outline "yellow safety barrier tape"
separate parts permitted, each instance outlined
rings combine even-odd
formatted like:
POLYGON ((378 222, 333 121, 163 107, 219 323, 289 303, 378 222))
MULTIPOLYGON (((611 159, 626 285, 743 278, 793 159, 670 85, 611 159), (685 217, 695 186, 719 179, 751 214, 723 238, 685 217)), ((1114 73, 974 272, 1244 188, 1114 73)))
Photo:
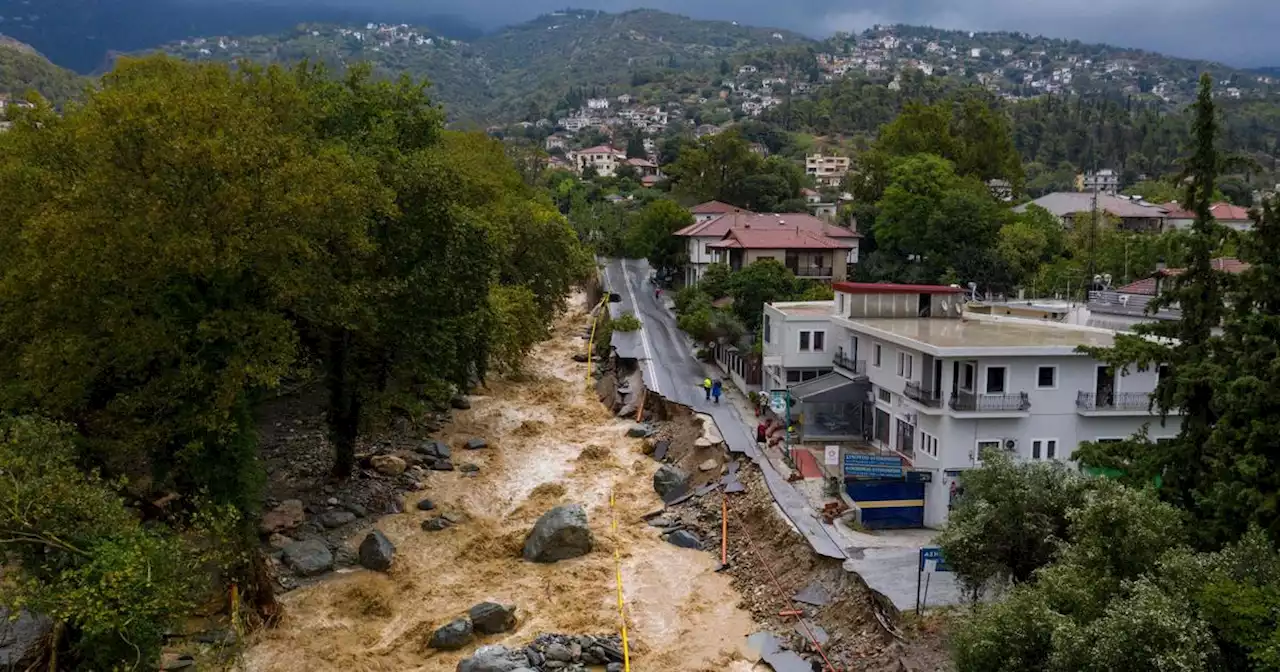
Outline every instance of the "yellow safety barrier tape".
POLYGON ((615 569, 617 589, 617 598, 621 624, 621 637, 624 659, 624 672, 630 672, 628 632, 627 631, 620 554, 618 540, 617 514, 614 493, 611 489, 609 500, 610 504, 614 542, 615 569))

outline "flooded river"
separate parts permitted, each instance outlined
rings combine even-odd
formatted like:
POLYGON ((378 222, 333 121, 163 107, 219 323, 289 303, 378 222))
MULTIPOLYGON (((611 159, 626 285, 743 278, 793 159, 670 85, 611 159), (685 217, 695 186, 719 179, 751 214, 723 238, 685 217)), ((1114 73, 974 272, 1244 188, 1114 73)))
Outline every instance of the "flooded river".
POLYGON ((522 646, 540 633, 603 634, 619 631, 613 549, 620 550, 634 670, 661 672, 744 672, 753 668, 737 653, 740 645, 756 628, 726 576, 714 572, 718 560, 711 554, 672 547, 639 517, 661 505, 650 484, 656 464, 642 455, 640 441, 624 437, 629 423, 613 418, 587 389, 585 365, 570 360, 585 345, 579 335, 587 319, 579 309, 562 319, 551 340, 537 348, 521 380, 493 381, 438 437, 455 447, 454 464, 473 462, 481 468, 476 478, 456 472, 432 472, 425 490, 406 498, 406 513, 384 517, 376 525, 398 546, 394 566, 386 576, 357 569, 281 596, 288 616, 278 628, 260 634, 244 658, 244 669, 254 671, 453 671, 470 650, 445 654, 424 647, 432 629, 459 616, 478 601, 516 604, 520 623, 515 631, 476 643, 522 646), (598 545, 589 556, 548 565, 524 562, 518 557, 525 535, 540 515, 556 504, 578 502, 587 508, 598 545), (452 528, 432 533, 420 529, 421 521, 443 512, 461 513, 467 520, 452 528), (462 451, 455 448, 472 436, 489 440, 488 450, 462 451), (618 533, 610 531, 609 491, 616 494, 618 533), (437 511, 423 514, 414 507, 424 496, 436 502, 437 511))

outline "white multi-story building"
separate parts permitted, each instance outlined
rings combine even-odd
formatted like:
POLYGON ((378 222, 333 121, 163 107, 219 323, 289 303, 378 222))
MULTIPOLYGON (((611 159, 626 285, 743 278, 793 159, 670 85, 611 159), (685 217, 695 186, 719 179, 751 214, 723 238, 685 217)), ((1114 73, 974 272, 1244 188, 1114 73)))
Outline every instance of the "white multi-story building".
POLYGON ((580 174, 589 167, 593 168, 598 176, 605 177, 612 177, 622 161, 626 158, 625 153, 607 145, 601 145, 570 153, 570 158, 580 174))
POLYGON ((817 183, 822 186, 834 187, 838 186, 850 167, 850 159, 846 157, 834 156, 826 156, 819 154, 806 156, 806 173, 814 177, 817 183))
POLYGON ((761 330, 763 363, 762 386, 765 390, 780 390, 833 373, 832 348, 828 346, 828 335, 832 328, 830 319, 835 301, 805 301, 801 302, 778 302, 765 304, 761 330))
MULTIPOLYGON (((853 283, 835 283, 829 325, 821 339, 836 374, 787 386, 802 415, 802 442, 865 441, 882 456, 901 459, 903 475, 884 484, 894 490, 894 513, 877 501, 868 509, 898 515, 899 519, 935 528, 945 522, 962 471, 979 466, 985 451, 1001 451, 1019 460, 1070 460, 1079 443, 1125 439, 1146 426, 1153 441, 1177 435, 1177 419, 1162 424, 1150 409, 1150 396, 1157 382, 1157 370, 1120 372, 1076 350, 1080 347, 1111 347, 1114 331, 1066 324, 964 312, 964 291, 958 287, 853 283)), ((821 331, 812 319, 779 319, 766 307, 771 326, 782 327, 776 338, 788 347, 801 339, 796 330, 821 331)), ((876 482, 850 481, 850 492, 872 492, 876 482)), ((765 385, 774 384, 766 366, 765 385)), ((809 335, 810 355, 815 340, 809 335)))

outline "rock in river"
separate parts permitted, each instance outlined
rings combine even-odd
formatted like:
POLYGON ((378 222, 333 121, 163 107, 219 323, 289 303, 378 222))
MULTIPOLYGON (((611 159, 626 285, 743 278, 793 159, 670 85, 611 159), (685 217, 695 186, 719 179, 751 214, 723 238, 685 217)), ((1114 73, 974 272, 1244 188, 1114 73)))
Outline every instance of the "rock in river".
POLYGON ((16 619, 12 619, 12 613, 9 609, 0 607, 0 665, 5 669, 31 669, 42 657, 46 642, 53 628, 53 622, 45 616, 33 614, 24 610, 19 613, 16 619))
POLYGON ((465 443, 464 448, 468 450, 480 450, 488 447, 488 444, 486 440, 482 438, 472 438, 465 443))
POLYGON ((466 410, 471 408, 471 404, 467 397, 462 395, 456 395, 451 398, 450 404, 453 408, 459 410, 466 410))
POLYGON ((644 438, 652 435, 653 431, 649 426, 639 423, 635 423, 627 430, 627 436, 633 438, 644 438))
POLYGON ((587 515, 583 506, 579 504, 567 504, 553 508, 541 516, 527 537, 524 545, 523 554, 524 559, 534 562, 549 563, 581 556, 590 552, 594 545, 594 538, 589 527, 587 515))
POLYGON ((328 529, 332 529, 340 527, 355 520, 356 518, 355 514, 347 511, 330 511, 319 515, 318 520, 322 526, 328 529))
POLYGON ((416 508, 421 511, 430 511, 436 508, 434 502, 429 499, 422 499, 417 503, 416 508))
POLYGON ((655 491, 665 500, 673 493, 686 486, 689 475, 678 468, 670 465, 662 465, 653 476, 653 486, 655 491))
POLYGON ((460 618, 441 627, 434 632, 429 640, 428 647, 444 650, 455 650, 463 648, 474 639, 472 623, 467 618, 460 618))
POLYGON ((306 515, 303 503, 299 500, 287 500, 262 516, 260 528, 263 534, 268 534, 292 530, 305 521, 306 515))
POLYGON ((459 662, 456 672, 533 672, 527 666, 527 659, 523 650, 511 650, 499 644, 479 647, 472 656, 459 662))
POLYGON ((324 541, 316 539, 293 542, 283 549, 283 556, 285 564, 298 573, 304 576, 314 576, 328 571, 332 568, 334 561, 333 555, 324 541))
POLYGON ((376 571, 386 571, 390 568, 396 551, 395 547, 381 531, 375 529, 368 534, 362 542, 359 548, 359 559, 362 566, 368 569, 376 571))
POLYGON ((678 530, 665 536, 667 542, 679 547, 692 549, 701 550, 702 544, 701 540, 694 534, 686 530, 678 530))
POLYGON ((512 630, 516 626, 515 606, 506 606, 491 602, 484 602, 475 605, 469 609, 468 615, 473 625, 475 631, 481 634, 498 634, 512 630))
POLYGON ((407 466, 406 462, 401 458, 390 455, 378 455, 371 458, 370 463, 374 470, 382 474, 389 476, 396 476, 401 474, 406 470, 407 466))

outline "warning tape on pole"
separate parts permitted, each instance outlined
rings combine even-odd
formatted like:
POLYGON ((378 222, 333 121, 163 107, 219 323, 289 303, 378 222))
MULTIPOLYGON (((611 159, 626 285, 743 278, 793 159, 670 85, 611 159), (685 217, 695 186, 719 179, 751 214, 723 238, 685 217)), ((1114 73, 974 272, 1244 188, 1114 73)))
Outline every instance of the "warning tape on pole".
MULTIPOLYGON (((590 386, 592 367, 592 359, 594 348, 594 339, 599 320, 600 315, 598 311, 596 315, 593 319, 591 332, 588 343, 587 356, 587 369, 585 381, 590 386)), ((604 307, 609 299, 607 294, 600 302, 593 311, 597 311, 604 307)))
POLYGON ((617 598, 620 620, 620 631, 624 661, 624 672, 630 672, 629 649, 621 565, 617 518, 614 493, 611 488, 609 500, 611 513, 611 522, 614 540, 614 551, 617 598))

